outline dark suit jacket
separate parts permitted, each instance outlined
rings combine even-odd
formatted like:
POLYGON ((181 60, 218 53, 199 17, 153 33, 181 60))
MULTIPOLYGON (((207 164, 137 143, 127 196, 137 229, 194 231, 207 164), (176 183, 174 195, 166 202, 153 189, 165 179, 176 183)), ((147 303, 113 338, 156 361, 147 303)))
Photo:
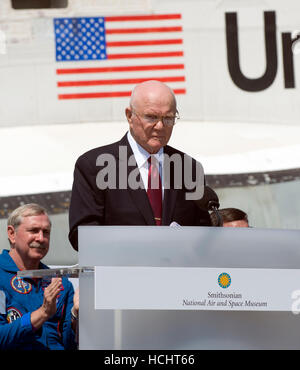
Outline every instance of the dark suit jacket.
MULTIPOLYGON (((123 146, 127 147, 127 158, 133 155, 131 148, 125 135, 120 141, 109 145, 93 149, 79 157, 76 163, 74 173, 74 179, 69 214, 69 222, 70 228, 69 239, 74 249, 78 250, 77 233, 77 227, 80 225, 155 225, 153 213, 145 189, 118 189, 119 173, 119 147, 123 146), (112 155, 116 160, 116 170, 117 188, 101 190, 97 186, 96 181, 97 175, 101 169, 105 168, 107 164, 100 166, 96 166, 96 161, 100 154, 105 154, 112 155)), ((200 210, 192 200, 185 200, 185 194, 188 189, 175 189, 170 175, 170 185, 164 192, 163 206, 162 225, 169 225, 173 221, 183 226, 195 226, 197 225, 208 226, 212 225, 210 219, 208 212, 200 210)), ((167 145, 164 149, 164 153, 171 155, 177 153, 183 158, 183 153, 167 145)), ((128 166, 128 174, 137 167, 128 166)), ((171 168, 170 174, 175 170, 171 168)), ((196 161, 192 160, 195 166, 196 161)))

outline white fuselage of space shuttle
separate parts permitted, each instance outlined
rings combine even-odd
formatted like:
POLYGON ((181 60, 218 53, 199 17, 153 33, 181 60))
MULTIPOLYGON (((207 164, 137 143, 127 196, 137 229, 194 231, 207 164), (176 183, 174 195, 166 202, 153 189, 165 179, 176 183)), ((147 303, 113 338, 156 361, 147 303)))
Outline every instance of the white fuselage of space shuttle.
POLYGON ((89 149, 119 140, 128 128, 124 112, 129 100, 130 92, 137 83, 149 79, 161 80, 173 88, 177 98, 180 121, 174 128, 170 144, 192 155, 201 162, 207 175, 212 177, 245 175, 250 173, 263 174, 267 178, 273 172, 292 171, 294 177, 300 167, 300 106, 299 102, 300 60, 299 1, 266 0, 262 2, 221 0, 215 1, 129 0, 125 2, 101 0, 96 1, 84 0, 52 1, 52 8, 28 9, 29 1, 23 1, 1 0, 0 5, 0 157, 0 199, 23 195, 71 191, 74 164, 78 156, 89 149))

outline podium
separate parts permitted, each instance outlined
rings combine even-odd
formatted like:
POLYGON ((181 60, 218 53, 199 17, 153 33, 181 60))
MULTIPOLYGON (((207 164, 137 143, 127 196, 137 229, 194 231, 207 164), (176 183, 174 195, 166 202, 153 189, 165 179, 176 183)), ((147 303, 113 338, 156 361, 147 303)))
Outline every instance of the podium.
POLYGON ((180 228, 148 226, 80 226, 79 231, 79 266, 95 266, 95 272, 83 270, 80 274, 80 298, 79 349, 128 350, 190 350, 213 349, 300 349, 300 269, 300 230, 284 230, 245 228, 187 227, 180 228), (226 286, 222 281, 222 273, 228 274, 226 286), (213 302, 209 295, 214 296, 215 305, 210 307, 208 302, 213 302), (236 302, 237 306, 229 307, 229 301, 236 302), (260 296, 260 302, 254 302, 256 296, 260 296), (220 301, 226 302, 226 307, 221 306, 220 301), (205 307, 200 305, 205 297, 205 307), (217 284, 212 287, 208 284, 217 284))

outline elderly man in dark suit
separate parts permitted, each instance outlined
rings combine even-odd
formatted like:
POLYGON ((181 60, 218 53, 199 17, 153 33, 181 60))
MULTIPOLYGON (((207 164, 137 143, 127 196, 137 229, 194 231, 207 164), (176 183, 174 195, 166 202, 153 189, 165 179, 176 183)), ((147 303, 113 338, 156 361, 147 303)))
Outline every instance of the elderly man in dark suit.
POLYGON ((189 156, 167 145, 172 133, 174 125, 178 117, 174 93, 168 86, 158 81, 147 81, 136 86, 132 93, 129 106, 125 111, 129 126, 129 130, 120 141, 109 145, 93 149, 79 157, 76 163, 74 173, 74 180, 69 215, 70 228, 69 239, 74 249, 78 250, 77 229, 78 225, 170 225, 173 221, 183 226, 192 226, 196 225, 211 226, 211 221, 208 212, 199 209, 193 200, 202 196, 204 181, 204 177, 201 165, 189 156))

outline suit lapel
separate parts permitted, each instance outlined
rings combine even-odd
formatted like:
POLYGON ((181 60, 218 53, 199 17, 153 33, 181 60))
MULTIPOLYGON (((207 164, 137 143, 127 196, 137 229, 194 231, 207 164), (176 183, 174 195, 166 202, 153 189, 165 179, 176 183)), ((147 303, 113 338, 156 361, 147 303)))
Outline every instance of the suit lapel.
POLYGON ((129 192, 131 196, 133 202, 145 220, 147 225, 155 225, 155 222, 152 209, 148 199, 148 197, 145 190, 143 189, 136 189, 138 190, 129 189, 129 192))
MULTIPOLYGON (((170 182, 166 184, 166 176, 164 176, 165 187, 164 194, 163 206, 162 223, 164 225, 169 225, 173 221, 172 217, 174 212, 178 190, 174 188, 174 183, 173 185, 174 177, 174 167, 170 165, 170 173, 169 178, 170 182)), ((167 145, 164 149, 164 154, 169 155, 172 153, 169 153, 168 146, 167 145)))
MULTIPOLYGON (((133 189, 128 185, 128 191, 131 197, 133 203, 139 211, 145 220, 146 224, 151 225, 155 225, 155 222, 152 209, 146 192, 144 188, 133 189)), ((137 167, 136 162, 134 166, 132 165, 128 166, 128 160, 133 154, 131 147, 127 139, 127 134, 119 141, 119 146, 123 146, 127 147, 127 179, 129 179, 129 175, 134 171, 138 174, 136 178, 136 182, 142 181, 140 177, 140 173, 137 167)), ((116 153, 116 156, 119 157, 119 153, 116 153)), ((120 161, 124 159, 119 158, 120 161)))
POLYGON ((163 209, 162 220, 162 224, 168 226, 173 221, 172 218, 173 212, 175 207, 178 190, 172 189, 166 189, 164 192, 163 209))

